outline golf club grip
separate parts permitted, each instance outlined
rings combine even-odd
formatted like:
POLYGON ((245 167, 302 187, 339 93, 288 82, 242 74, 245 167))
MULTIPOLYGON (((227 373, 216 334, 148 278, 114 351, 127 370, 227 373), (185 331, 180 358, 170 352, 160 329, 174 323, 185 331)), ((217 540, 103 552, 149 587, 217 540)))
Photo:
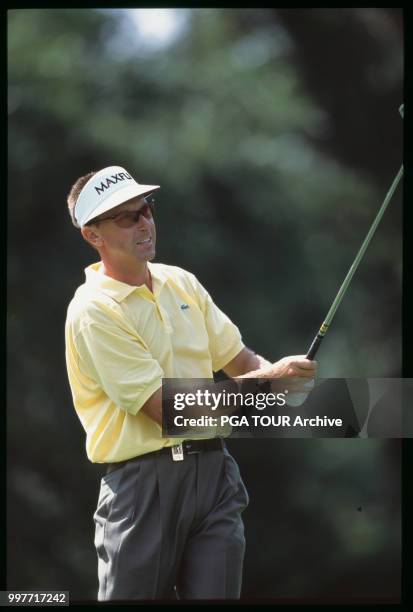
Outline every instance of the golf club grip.
POLYGON ((315 337, 307 353, 306 358, 310 360, 313 360, 315 356, 324 337, 324 335, 320 335, 319 332, 315 337))

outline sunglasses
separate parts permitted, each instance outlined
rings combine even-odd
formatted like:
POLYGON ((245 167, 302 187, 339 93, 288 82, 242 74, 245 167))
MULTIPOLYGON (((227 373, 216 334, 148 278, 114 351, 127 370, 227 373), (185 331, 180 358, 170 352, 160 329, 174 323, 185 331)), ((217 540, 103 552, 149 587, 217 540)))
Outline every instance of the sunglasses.
POLYGON ((123 228, 129 228, 137 223, 142 215, 149 220, 153 217, 155 200, 152 195, 144 197, 144 205, 139 210, 133 211, 127 211, 121 212, 115 215, 98 218, 88 223, 87 225, 94 224, 109 220, 113 220, 118 227, 123 228))

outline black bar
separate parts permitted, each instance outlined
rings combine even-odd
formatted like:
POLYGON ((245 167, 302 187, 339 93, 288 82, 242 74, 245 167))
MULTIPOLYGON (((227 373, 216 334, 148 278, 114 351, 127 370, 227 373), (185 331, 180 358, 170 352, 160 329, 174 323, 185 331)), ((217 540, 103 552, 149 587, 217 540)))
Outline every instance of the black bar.
POLYGON ((314 339, 307 353, 306 358, 310 360, 313 360, 324 337, 324 335, 320 335, 319 332, 314 339))

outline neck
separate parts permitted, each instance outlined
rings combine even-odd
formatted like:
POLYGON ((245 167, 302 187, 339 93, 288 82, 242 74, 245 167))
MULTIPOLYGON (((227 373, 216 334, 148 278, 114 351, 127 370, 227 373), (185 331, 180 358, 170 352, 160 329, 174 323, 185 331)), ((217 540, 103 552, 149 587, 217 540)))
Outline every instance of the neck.
POLYGON ((103 268, 103 273, 108 276, 114 279, 127 284, 135 286, 140 286, 144 284, 152 291, 152 281, 147 262, 143 262, 142 264, 137 266, 136 263, 131 267, 125 266, 116 266, 107 261, 102 258, 103 268))

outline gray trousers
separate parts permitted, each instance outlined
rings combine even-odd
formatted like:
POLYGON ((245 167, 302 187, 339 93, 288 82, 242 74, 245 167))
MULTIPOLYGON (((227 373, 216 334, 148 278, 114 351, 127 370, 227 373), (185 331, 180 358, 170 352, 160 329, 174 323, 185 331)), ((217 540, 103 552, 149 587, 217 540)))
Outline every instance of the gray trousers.
POLYGON ((241 514, 248 504, 248 495, 235 461, 226 448, 186 455, 183 461, 173 461, 171 454, 152 453, 132 460, 102 478, 98 505, 94 515, 95 527, 95 544, 98 557, 99 601, 172 598, 187 599, 213 599, 240 598, 242 569, 245 547, 244 529, 241 514))

